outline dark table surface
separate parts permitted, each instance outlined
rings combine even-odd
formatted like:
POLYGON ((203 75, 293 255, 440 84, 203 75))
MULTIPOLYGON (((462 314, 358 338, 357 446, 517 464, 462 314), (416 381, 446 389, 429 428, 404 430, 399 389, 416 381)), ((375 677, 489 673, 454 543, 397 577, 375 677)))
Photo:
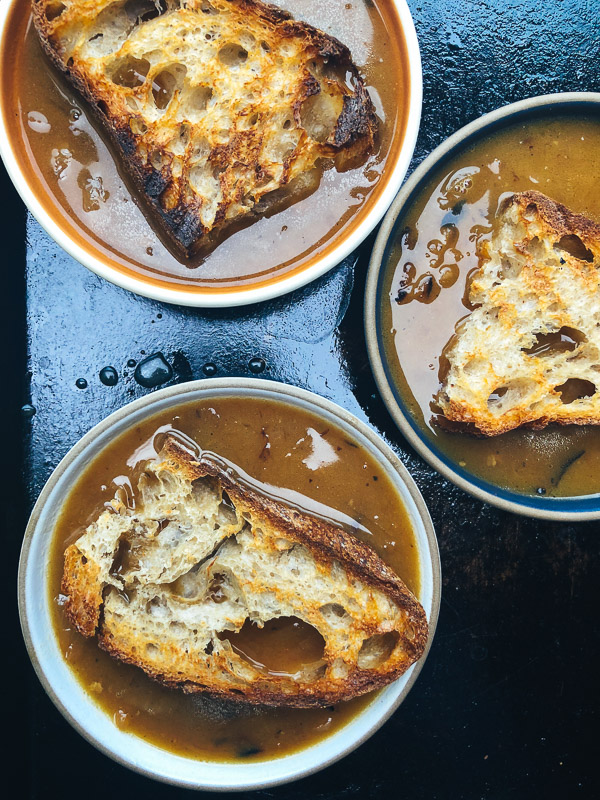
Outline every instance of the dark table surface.
MULTIPOLYGON (((235 310, 207 311, 162 305, 130 294, 96 277, 63 253, 26 212, 5 174, 1 174, 3 266, 7 285, 2 316, 4 347, 1 360, 8 436, 2 485, 5 522, 5 609, 9 610, 3 657, 8 780, 18 781, 18 796, 44 799, 83 793, 88 800, 110 796, 174 797, 187 791, 151 781, 113 763, 75 733, 49 701, 33 673, 20 635, 14 593, 18 555, 27 515, 50 471, 82 434, 116 408, 150 391, 137 384, 125 362, 160 350, 174 368, 173 383, 203 377, 202 365, 214 361, 220 376, 251 374, 248 361, 259 356, 267 362, 263 377, 295 384, 332 399, 367 421, 393 446, 413 474, 430 508, 440 544, 443 573, 441 616, 432 650, 414 689, 394 717, 350 757, 310 778, 255 794, 275 798, 328 798, 402 796, 406 798, 588 798, 600 796, 598 772, 599 551, 598 523, 548 523, 511 515, 478 502, 438 476, 404 442, 379 398, 367 360, 362 323, 363 290, 372 237, 355 255, 308 288, 269 303, 235 310), (103 386, 97 373, 105 365, 116 366, 121 378, 115 387, 103 386), (28 402, 37 410, 31 418, 19 411, 28 402), (86 391, 75 388, 78 377, 88 380, 86 391)), ((424 74, 424 109, 413 167, 449 134, 483 113, 517 99, 563 90, 600 90, 600 1, 590 0, 409 0, 421 46, 424 74)), ((303 0, 289 0, 288 8, 301 16, 303 0)))

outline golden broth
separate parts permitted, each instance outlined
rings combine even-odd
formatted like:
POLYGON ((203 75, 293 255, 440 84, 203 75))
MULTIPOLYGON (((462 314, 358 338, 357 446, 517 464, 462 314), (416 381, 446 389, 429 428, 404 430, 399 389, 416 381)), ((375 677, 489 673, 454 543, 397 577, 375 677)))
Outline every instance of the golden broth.
MULTIPOLYGON (((218 701, 165 688, 148 679, 141 670, 115 661, 97 647, 95 640, 85 639, 71 628, 62 612, 60 589, 64 551, 102 511, 104 502, 114 497, 117 487, 135 487, 142 466, 154 453, 154 436, 173 428, 191 437, 203 447, 231 461, 258 481, 275 486, 283 498, 290 488, 306 496, 308 507, 323 504, 354 520, 359 526, 355 534, 368 541, 417 595, 420 589, 418 555, 414 533, 403 503, 387 475, 371 455, 339 429, 311 413, 277 402, 261 399, 229 397, 189 403, 156 416, 127 431, 97 456, 73 487, 55 528, 49 585, 55 629, 62 652, 83 685, 118 726, 164 748, 186 756, 216 760, 259 759, 284 755, 330 734, 345 724, 370 701, 369 695, 322 709, 277 709, 218 701)), ((291 624, 265 626, 265 641, 257 642, 244 628, 234 639, 242 652, 274 671, 287 671, 294 662, 290 649, 312 654, 319 645, 317 631, 292 619, 291 624)))
POLYGON ((258 218, 250 225, 232 234, 201 260, 179 260, 159 239, 132 193, 104 136, 86 104, 44 57, 30 18, 28 0, 17 0, 5 32, 1 71, 3 101, 10 138, 28 181, 52 218, 85 250, 96 253, 117 270, 169 287, 224 291, 250 285, 261 286, 304 269, 338 245, 370 209, 386 184, 385 163, 396 158, 404 135, 409 98, 409 72, 402 30, 392 5, 382 0, 328 1, 325 9, 319 0, 307 0, 302 4, 301 19, 326 29, 349 46, 374 102, 379 120, 379 135, 375 150, 363 165, 339 173, 330 161, 324 162, 320 185, 313 193, 275 214, 258 218))
POLYGON ((387 265, 381 304, 385 352, 395 382, 411 415, 431 442, 452 460, 471 473, 501 487, 528 494, 569 497, 600 492, 600 430, 593 426, 549 426, 541 431, 517 430, 495 437, 481 438, 442 429, 433 400, 440 387, 440 355, 455 331, 455 326, 471 312, 466 300, 469 274, 478 267, 477 250, 482 241, 489 239, 500 199, 513 192, 535 189, 574 210, 600 221, 600 121, 597 117, 555 115, 510 124, 447 160, 435 173, 397 225, 397 233, 387 265), (406 273, 412 276, 408 286, 402 288, 406 273))

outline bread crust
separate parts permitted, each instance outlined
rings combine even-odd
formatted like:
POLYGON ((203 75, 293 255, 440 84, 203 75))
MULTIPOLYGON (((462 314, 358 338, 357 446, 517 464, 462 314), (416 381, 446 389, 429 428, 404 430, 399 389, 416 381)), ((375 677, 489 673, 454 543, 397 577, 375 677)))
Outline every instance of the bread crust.
MULTIPOLYGON (((62 591, 68 596, 64 611, 84 636, 97 635, 99 645, 117 659, 141 668, 151 677, 169 687, 252 703, 304 707, 328 705, 385 686, 406 671, 424 652, 429 634, 425 611, 398 576, 369 547, 325 519, 319 519, 258 490, 245 476, 211 454, 194 455, 171 436, 166 442, 155 470, 157 475, 171 475, 197 485, 209 480, 235 509, 237 524, 232 523, 229 534, 189 574, 206 572, 206 587, 231 569, 230 595, 244 596, 249 604, 241 612, 235 598, 230 607, 223 606, 228 631, 237 631, 249 617, 261 623, 280 616, 296 616, 315 627, 326 640, 322 662, 300 668, 296 675, 264 672, 241 657, 228 643, 212 636, 209 648, 203 638, 198 646, 166 636, 159 640, 154 629, 147 636, 145 626, 152 615, 150 606, 166 599, 170 609, 185 606, 177 621, 207 610, 205 598, 199 606, 172 593, 173 581, 163 586, 151 586, 149 594, 135 581, 111 584, 109 575, 115 575, 113 555, 102 569, 90 570, 91 559, 87 557, 89 584, 79 568, 73 581, 73 564, 80 564, 91 543, 83 537, 66 551, 62 591), (334 612, 333 622, 323 616, 332 596, 349 608, 334 612), (300 574, 298 581, 307 580, 310 588, 300 589, 291 576, 304 568, 311 574, 300 574), (260 569, 265 562, 272 573, 271 584, 261 582, 260 569), (262 612, 264 604, 273 603, 271 611, 262 612), (139 618, 139 607, 150 616, 139 618), (323 586, 328 587, 325 595, 319 593, 323 586)), ((116 553, 115 537, 98 549, 116 553)), ((146 513, 142 508, 137 514, 140 521, 146 513)))
MULTIPOLYGON (((66 10, 56 18, 48 19, 48 10, 56 6, 58 0, 32 0, 33 19, 43 49, 52 63, 82 95, 120 156, 120 163, 156 223, 157 230, 174 251, 186 258, 246 217, 261 200, 312 170, 318 160, 346 152, 350 158, 363 158, 372 149, 377 126, 374 107, 347 47, 314 27, 294 20, 289 13, 259 0, 214 0, 208 6, 232 17, 233 37, 242 20, 262 32, 268 52, 261 52, 266 84, 273 79, 274 63, 264 61, 291 41, 296 49, 294 72, 288 75, 286 100, 293 128, 278 135, 297 144, 293 148, 281 146, 282 155, 273 161, 269 154, 275 147, 271 126, 275 126, 274 95, 254 81, 249 96, 267 93, 266 98, 256 98, 237 111, 230 108, 228 136, 210 121, 210 107, 204 117, 184 107, 183 98, 200 89, 217 92, 219 59, 212 59, 213 83, 194 84, 186 78, 176 90, 167 108, 157 119, 151 90, 163 67, 170 68, 169 60, 152 66, 140 87, 116 86, 109 74, 121 58, 133 58, 127 39, 117 51, 100 58, 87 54, 90 43, 71 32, 79 24, 86 37, 94 31, 95 20, 106 10, 124 4, 122 0, 65 0, 66 10), (306 99, 329 93, 342 103, 337 121, 325 141, 314 141, 303 127, 302 110, 306 99), (352 75, 352 88, 320 73, 317 79, 309 68, 309 62, 322 68, 334 66, 352 75), (199 161, 193 161, 197 143, 210 149, 199 161), (193 169, 201 165, 202 176, 195 182, 193 169), (252 126, 248 123, 255 115, 259 121, 252 126)), ((207 0, 190 0, 180 9, 176 0, 157 0, 166 15, 186 15, 184 22, 191 31, 192 22, 205 23, 207 0)), ((229 72, 233 92, 230 103, 248 89, 235 83, 234 69, 229 72)), ((133 30, 133 34, 158 20, 142 21, 133 30)), ((145 49, 138 42, 135 58, 145 49)), ((283 112, 281 101, 277 100, 280 117, 283 112)))
POLYGON ((474 311, 461 325, 446 351, 449 368, 437 401, 445 417, 454 422, 473 424, 485 436, 497 435, 521 426, 539 429, 551 424, 600 425, 600 344, 596 322, 600 320, 600 224, 536 191, 511 194, 499 208, 497 228, 491 241, 483 245, 480 265, 471 282, 469 295, 474 311), (563 331, 577 339, 566 347, 536 348, 544 337, 561 339, 563 331), (563 400, 564 388, 572 381, 579 382, 580 391, 589 393, 563 400))

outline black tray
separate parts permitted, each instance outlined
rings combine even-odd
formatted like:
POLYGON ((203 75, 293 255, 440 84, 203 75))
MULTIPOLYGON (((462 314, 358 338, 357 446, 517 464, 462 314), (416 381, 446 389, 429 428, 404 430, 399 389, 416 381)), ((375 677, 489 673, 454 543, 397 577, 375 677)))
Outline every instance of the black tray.
MULTIPOLYGON (((1 173, 3 263, 5 279, 3 368, 7 425, 2 486, 7 550, 4 585, 10 589, 4 607, 9 611, 4 653, 7 784, 22 797, 43 799, 81 793, 89 800, 111 796, 175 797, 185 791, 151 781, 113 763, 75 733, 49 701, 32 671, 20 634, 13 591, 19 548, 28 512, 53 467, 81 435, 111 411, 148 391, 135 382, 126 361, 161 351, 173 368, 173 383, 203 377, 206 363, 215 363, 218 376, 253 374, 250 361, 261 357, 267 364, 259 376, 292 383, 327 396, 369 422, 399 453, 417 481, 432 512, 443 559, 443 595, 439 626, 431 653, 414 689, 394 717, 352 756, 314 776, 257 794, 266 798, 329 798, 401 796, 405 798, 545 798, 598 796, 597 743, 599 632, 598 616, 599 524, 554 524, 520 518, 482 504, 440 478, 405 444, 378 396, 366 356, 362 318, 363 289, 372 236, 355 255, 310 287, 266 304, 229 311, 204 311, 164 305, 129 294, 98 278, 63 253, 26 212, 6 176, 1 173), (121 375, 116 387, 103 386, 97 373, 109 364, 121 375), (87 390, 75 387, 79 378, 87 380, 87 390), (18 410, 31 403, 37 413, 18 410)), ((596 0, 409 0, 420 40, 424 71, 424 111, 414 166, 449 134, 481 114, 514 100, 550 92, 599 89, 599 10, 596 0)), ((290 1, 289 8, 301 15, 303 3, 290 1)))

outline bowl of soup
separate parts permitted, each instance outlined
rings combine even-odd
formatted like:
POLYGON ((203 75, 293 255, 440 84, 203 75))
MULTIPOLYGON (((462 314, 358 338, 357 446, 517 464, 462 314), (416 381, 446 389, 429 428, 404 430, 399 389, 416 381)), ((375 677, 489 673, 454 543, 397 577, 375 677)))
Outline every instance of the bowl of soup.
POLYGON ((117 411, 83 437, 56 468, 35 505, 25 538, 20 565, 19 591, 21 619, 28 650, 40 680, 61 713, 90 742, 113 759, 148 776, 185 787, 215 790, 257 788, 288 781, 311 773, 342 757, 366 739, 396 710, 413 685, 426 655, 395 681, 379 691, 323 708, 285 708, 213 700, 202 694, 190 694, 155 683, 138 668, 115 660, 73 629, 65 615, 61 583, 65 550, 118 492, 134 497, 140 468, 156 455, 166 434, 177 434, 231 462, 285 503, 288 494, 305 499, 307 509, 326 508, 328 516, 342 524, 353 519, 357 536, 368 542, 420 600, 430 625, 427 652, 436 626, 440 597, 439 555, 431 521, 419 491, 398 458, 369 427, 338 406, 304 390, 259 379, 208 379, 158 391, 117 411))
MULTIPOLYGON (((538 430, 523 426, 499 435, 483 436, 450 428, 435 401, 443 385, 447 347, 472 311, 469 298, 470 282, 482 263, 482 253, 492 237, 503 202, 514 193, 536 191, 590 219, 600 222, 600 207, 594 178, 600 165, 600 93, 568 93, 531 98, 493 111, 459 130, 428 156, 406 183, 384 220, 374 248, 367 282, 365 326, 371 364, 384 401, 403 435, 437 471, 476 497, 510 511, 548 519, 587 519, 600 517, 600 431, 596 425, 550 425, 538 430)), ((569 348, 578 346, 567 339, 554 346, 569 348)))
POLYGON ((106 137, 90 109, 42 53, 26 1, 9 0, 0 9, 0 48, 2 83, 0 91, 0 153, 11 177, 27 206, 46 231, 74 258, 101 276, 133 292, 167 302, 193 306, 229 306, 252 303, 286 293, 317 278, 354 251, 383 216, 401 185, 412 155, 420 121, 422 82, 419 47, 406 1, 359 0, 353 4, 331 0, 326 9, 316 0, 303 4, 297 16, 343 41, 349 48, 375 108, 377 128, 373 150, 359 163, 338 169, 330 158, 321 160, 310 189, 279 211, 259 214, 214 246, 187 260, 176 254, 156 233, 106 137))

